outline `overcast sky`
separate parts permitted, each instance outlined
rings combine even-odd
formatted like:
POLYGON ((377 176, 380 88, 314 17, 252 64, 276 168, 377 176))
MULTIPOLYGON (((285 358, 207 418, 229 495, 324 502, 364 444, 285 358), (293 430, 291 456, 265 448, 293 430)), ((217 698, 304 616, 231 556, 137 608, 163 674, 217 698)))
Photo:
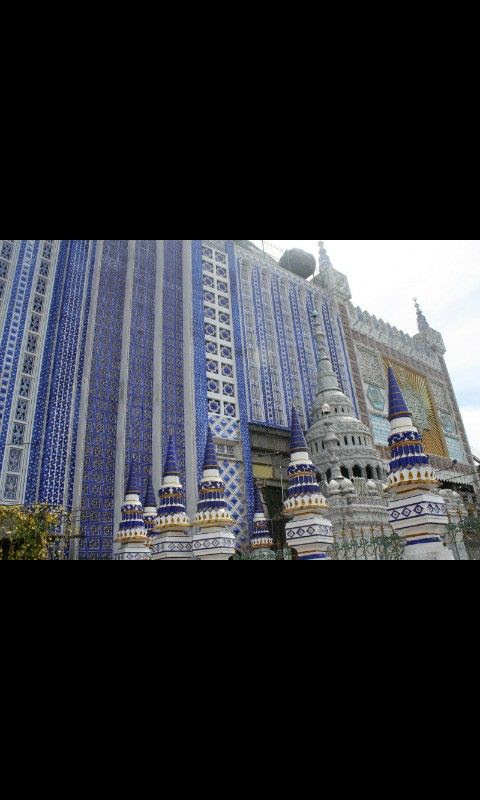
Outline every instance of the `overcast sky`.
MULTIPOLYGON (((431 326, 442 333, 447 349, 446 359, 472 447, 480 452, 480 240, 325 240, 325 245, 335 268, 348 275, 353 297, 353 303, 411 335, 417 334, 416 315, 413 298, 417 297, 431 326)), ((274 245, 281 248, 299 247, 318 255, 318 240, 268 240, 274 245)), ((277 257, 281 253, 271 251, 277 257)))

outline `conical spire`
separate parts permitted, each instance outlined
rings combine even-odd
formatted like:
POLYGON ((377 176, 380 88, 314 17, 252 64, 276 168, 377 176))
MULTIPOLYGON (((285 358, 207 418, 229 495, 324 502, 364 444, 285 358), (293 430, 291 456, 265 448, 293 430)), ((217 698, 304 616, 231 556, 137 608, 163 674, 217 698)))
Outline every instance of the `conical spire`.
POLYGON ((210 426, 208 428, 205 455, 203 467, 204 470, 219 470, 218 458, 217 455, 216 448, 214 443, 213 436, 210 426))
MULTIPOLYGON (((133 458, 130 467, 129 479, 127 484, 125 500, 122 506, 122 518, 115 541, 120 545, 145 545, 148 540, 147 532, 143 515, 143 508, 139 498, 140 490, 140 482, 137 463, 133 458)), ((146 547, 140 547, 140 558, 149 558, 149 552, 146 547)))
POLYGON ((229 525, 234 523, 229 511, 225 495, 226 488, 225 483, 221 478, 216 449, 211 428, 208 427, 207 437, 202 477, 199 483, 199 492, 197 512, 194 523, 202 528, 217 525, 229 525))
POLYGON ((190 527, 190 521, 186 514, 185 493, 180 477, 174 437, 170 436, 167 452, 162 485, 159 491, 159 503, 154 528, 154 536, 159 533, 180 532, 190 527))
POLYGON ((144 508, 156 508, 156 501, 155 492, 153 486, 152 476, 149 475, 144 503, 144 508))
POLYGON ((411 418, 411 414, 406 403, 394 372, 393 368, 389 366, 388 371, 389 393, 389 418, 390 422, 398 418, 407 417, 411 418))
POLYGON ((265 514, 263 502, 260 490, 257 484, 254 484, 254 490, 255 502, 254 517, 253 532, 250 539, 251 548, 255 551, 272 549, 273 543, 273 539, 270 532, 268 522, 265 514))
POLYGON ((176 452, 174 436, 172 435, 169 440, 167 454, 164 471, 164 477, 173 476, 179 475, 178 461, 176 452))
POLYGON ((308 452, 308 449, 303 431, 302 430, 297 411, 293 406, 292 411, 291 443, 290 447, 291 453, 300 452, 308 452))
POLYGON ((261 495, 260 490, 257 484, 255 484, 254 492, 255 496, 255 504, 254 513, 255 515, 259 514, 264 515, 264 507, 261 495))
POLYGON ((336 402, 344 400, 348 405, 350 402, 340 389, 338 378, 333 368, 331 356, 327 347, 327 341, 320 315, 316 309, 313 314, 313 320, 314 334, 318 352, 317 371, 317 387, 316 394, 317 398, 321 396, 322 403, 331 401, 336 402))
POLYGON ((126 491, 126 495, 140 495, 141 488, 140 485, 140 478, 139 478, 137 462, 132 458, 130 465, 130 469, 128 481, 126 491))
POLYGON ((410 486, 419 482, 436 483, 434 471, 430 465, 430 460, 424 449, 421 435, 413 424, 411 415, 400 388, 393 369, 389 367, 388 371, 389 391, 389 419, 391 423, 391 434, 389 438, 389 445, 391 453, 390 470, 388 479, 390 488, 395 488, 396 484, 400 484, 408 481, 410 486))
POLYGON ((288 470, 289 485, 288 492, 288 497, 284 504, 284 513, 291 516, 299 512, 303 514, 314 509, 326 508, 326 500, 321 494, 317 480, 315 468, 311 460, 305 438, 300 423, 296 409, 292 408, 291 448, 291 461, 288 470))

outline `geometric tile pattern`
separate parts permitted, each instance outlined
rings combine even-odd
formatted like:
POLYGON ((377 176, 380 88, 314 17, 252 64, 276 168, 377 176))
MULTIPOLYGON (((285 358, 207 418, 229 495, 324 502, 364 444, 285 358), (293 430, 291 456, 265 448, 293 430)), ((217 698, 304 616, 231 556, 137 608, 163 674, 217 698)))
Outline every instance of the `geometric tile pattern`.
POLYGON ((239 439, 240 430, 239 421, 213 414, 209 414, 209 424, 215 437, 237 442, 239 439))
MULTIPOLYGON (((6 304, 3 334, 0 343, 0 474, 1 476, 7 442, 15 386, 20 358, 20 353, 27 315, 27 310, 32 286, 38 248, 38 242, 34 240, 23 240, 17 258, 16 265, 10 264, 9 271, 14 270, 10 293, 5 300, 6 304)), ((4 487, 0 484, 0 498, 3 494, 5 499, 17 499, 16 492, 18 477, 14 480, 9 480, 7 496, 5 497, 4 487)), ((5 246, 5 240, 3 240, 2 251, 5 246)), ((32 381, 28 375, 27 382, 32 381)), ((32 383, 28 383, 29 391, 32 383)))
POLYGON ((447 394, 447 388, 443 385, 434 381, 430 381, 432 391, 437 407, 442 410, 450 411, 450 405, 447 394))
POLYGON ((164 240, 163 324, 162 398, 163 432, 162 440, 163 444, 162 464, 165 463, 169 439, 173 435, 175 440, 181 479, 184 487, 188 484, 185 472, 184 366, 184 344, 183 317, 184 310, 183 295, 183 240, 164 240))
POLYGON ((436 503, 432 501, 421 501, 419 502, 395 508, 390 510, 390 521, 397 522, 400 520, 410 520, 426 516, 434 516, 443 517, 447 516, 447 511, 445 503, 436 503))
POLYGON ((130 332, 130 343, 126 439, 125 482, 127 480, 132 458, 137 463, 141 482, 140 495, 142 501, 152 465, 153 390, 156 277, 157 256, 156 240, 136 240, 134 278, 134 286, 130 332))
POLYGON ((43 448, 34 448, 31 455, 26 496, 27 502, 33 502, 37 497, 38 483, 38 500, 71 507, 73 492, 74 466, 76 451, 76 413, 80 391, 74 392, 76 382, 83 372, 83 359, 87 326, 82 323, 84 314, 88 312, 96 244, 95 240, 71 240, 67 243, 64 239, 60 248, 43 359, 41 384, 36 405, 36 414, 32 441, 43 440, 43 448), (48 431, 48 436, 44 436, 44 431, 48 431))
POLYGON ((391 433, 391 426, 387 418, 372 414, 371 413, 370 420, 371 426, 373 430, 375 444, 384 446, 388 446, 388 440, 391 433))
POLYGON ((235 360, 231 309, 232 301, 230 287, 229 267, 226 253, 210 246, 202 245, 202 281, 204 289, 203 306, 207 380, 208 412, 231 419, 238 418, 238 413, 235 360))
POLYGON ((87 560, 110 560, 112 552, 116 449, 117 443, 117 417, 122 347, 122 332, 128 259, 128 240, 104 240, 104 245, 98 294, 98 303, 95 322, 86 426, 82 502, 82 511, 86 515, 83 530, 84 536, 80 539, 79 558, 87 560))
MULTIPOLYGON (((238 267, 240 279, 239 305, 241 316, 242 351, 245 359, 245 374, 249 421, 278 429, 288 429, 291 406, 298 408, 302 427, 307 429, 316 389, 316 345, 313 332, 312 313, 317 296, 321 291, 270 262, 266 265, 250 252, 243 255, 238 251, 238 267)), ((347 392, 355 403, 353 384, 349 378, 348 359, 342 351, 341 327, 334 329, 328 304, 325 299, 323 310, 326 332, 332 360, 340 385, 348 384, 347 392)))
POLYGON ((464 449, 460 440, 452 438, 451 436, 445 436, 447 446, 449 455, 452 460, 456 460, 455 459, 461 463, 468 463, 465 454, 464 449))
POLYGON ((243 481, 244 494, 246 503, 246 514, 243 531, 238 534, 246 542, 249 537, 249 532, 253 524, 255 500, 254 493, 252 456, 250 442, 249 419, 249 409, 247 397, 247 387, 248 377, 246 355, 243 347, 241 307, 242 295, 240 279, 239 261, 237 258, 235 246, 232 240, 227 240, 226 245, 230 273, 232 304, 232 313, 236 354, 237 386, 240 421, 239 425, 243 456, 243 473, 239 479, 243 481))
MULTIPOLYGON (((16 474, 12 471, 5 474, 3 486, 0 482, 0 493, 6 501, 24 501, 25 483, 30 453, 39 451, 43 443, 43 439, 32 440, 32 430, 39 388, 50 376, 42 375, 41 364, 55 272, 56 252, 56 240, 27 240, 22 242, 11 287, 9 304, 4 321, 4 333, 1 352, 4 357, 2 368, 0 393, 0 469, 7 445, 7 468, 15 466, 16 474), (15 457, 10 459, 9 445, 15 445, 15 457)), ((11 256, 14 251, 13 240, 2 245, 1 253, 11 256)))
POLYGON ((225 483, 226 487, 225 494, 229 510, 232 516, 235 521, 235 525, 232 529, 238 545, 242 546, 248 543, 248 522, 247 507, 245 495, 245 482, 243 464, 239 462, 235 462, 224 460, 219 463, 221 476, 225 483))
POLYGON ((379 355, 371 350, 369 350, 357 346, 357 353, 361 374, 364 382, 374 386, 385 388, 385 376, 379 355))

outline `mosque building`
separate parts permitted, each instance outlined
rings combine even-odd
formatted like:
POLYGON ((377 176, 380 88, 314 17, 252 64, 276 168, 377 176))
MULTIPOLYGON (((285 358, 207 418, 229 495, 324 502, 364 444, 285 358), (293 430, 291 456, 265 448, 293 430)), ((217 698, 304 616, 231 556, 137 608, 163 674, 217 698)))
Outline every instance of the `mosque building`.
POLYGON ((70 510, 79 533, 69 557, 82 560, 225 560, 247 551, 267 561, 274 552, 290 550, 305 560, 326 559, 335 537, 346 530, 381 535, 388 531, 403 541, 408 558, 445 559, 442 524, 480 496, 479 478, 444 357, 446 352, 441 334, 432 329, 417 302, 418 333, 411 337, 353 305, 347 277, 334 268, 321 241, 318 260, 301 250, 290 250, 277 261, 247 240, 0 240, 0 504, 50 503, 70 510))

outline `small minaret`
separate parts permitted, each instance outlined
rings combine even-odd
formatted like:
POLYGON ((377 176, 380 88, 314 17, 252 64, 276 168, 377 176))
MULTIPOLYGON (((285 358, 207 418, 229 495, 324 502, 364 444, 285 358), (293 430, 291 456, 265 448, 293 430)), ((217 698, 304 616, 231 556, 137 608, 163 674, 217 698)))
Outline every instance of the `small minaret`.
POLYGON ((391 433, 389 440, 391 459, 387 489, 392 494, 388 508, 390 523, 395 531, 405 542, 405 560, 454 560, 454 556, 444 544, 443 537, 447 531, 448 519, 447 510, 444 499, 435 491, 438 486, 435 473, 425 452, 421 435, 413 424, 412 418, 392 368, 388 369, 389 391, 389 419, 391 423, 391 433))
POLYGON ((197 513, 194 521, 195 529, 193 540, 193 550, 194 558, 200 560, 226 560, 235 555, 235 538, 230 529, 235 523, 230 514, 225 497, 225 484, 221 477, 212 431, 209 426, 208 431, 202 477, 199 486, 199 499, 197 513))
POLYGON ((140 499, 140 482, 136 465, 132 459, 124 503, 122 507, 122 519, 115 541, 118 546, 118 550, 115 555, 115 560, 150 560, 150 551, 148 545, 148 536, 143 516, 143 509, 140 499))
POLYGON ((417 298, 414 299, 417 315, 417 322, 419 333, 422 333, 427 331, 431 328, 418 302, 417 298))
POLYGON ((154 489, 151 475, 149 475, 146 493, 143 506, 143 516, 147 533, 149 537, 154 527, 155 520, 157 516, 157 509, 154 489))
POLYGON ((431 327, 417 299, 414 299, 417 315, 417 322, 419 333, 413 337, 415 341, 425 347, 433 353, 441 356, 446 353, 446 348, 441 333, 431 328, 431 327))
POLYGON ((191 522, 186 512, 184 487, 181 482, 175 445, 174 437, 170 436, 164 470, 162 486, 159 492, 159 506, 157 510, 153 528, 150 533, 150 543, 152 551, 152 560, 192 560, 191 522))
POLYGON ((273 540, 264 511, 264 505, 259 487, 255 484, 254 490, 255 498, 255 504, 253 526, 253 532, 250 539, 250 544, 252 551, 254 560, 277 560, 273 548, 273 540))
POLYGON ((287 543, 297 551, 301 560, 320 560, 328 558, 328 550, 334 543, 332 523, 322 515, 327 515, 327 503, 320 490, 317 480, 315 468, 309 455, 308 449, 296 409, 292 408, 291 444, 291 461, 288 469, 289 485, 287 499, 284 504, 284 515, 293 519, 286 524, 287 543))

